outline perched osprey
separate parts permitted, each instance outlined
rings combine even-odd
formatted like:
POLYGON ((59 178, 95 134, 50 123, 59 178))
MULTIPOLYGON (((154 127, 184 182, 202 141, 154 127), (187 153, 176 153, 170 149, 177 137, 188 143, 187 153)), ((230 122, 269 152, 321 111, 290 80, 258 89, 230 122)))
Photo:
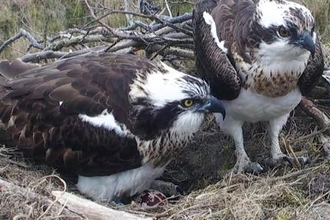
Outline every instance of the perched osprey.
MULTIPOLYGON (((244 148, 242 126, 245 121, 252 122, 269 121, 270 128, 269 133, 271 140, 270 158, 269 162, 273 165, 286 161, 293 163, 294 159, 282 153, 279 143, 278 136, 290 113, 299 103, 303 95, 310 91, 320 78, 324 69, 323 57, 319 39, 315 30, 315 21, 310 11, 305 7, 299 4, 283 0, 201 0, 195 5, 193 17, 196 60, 198 74, 204 79, 210 83, 211 91, 214 96, 222 100, 227 112, 227 116, 223 121, 222 117, 217 116, 217 120, 223 132, 232 136, 235 141, 237 161, 234 168, 234 172, 253 172, 257 173, 263 170, 260 164, 251 162, 244 148)), ((306 163, 306 158, 299 158, 301 163, 306 163)))
POLYGON ((115 200, 141 192, 149 187, 153 180, 162 174, 166 166, 186 145, 193 137, 207 113, 214 112, 225 113, 222 103, 210 95, 210 89, 205 81, 180 72, 160 62, 155 62, 132 55, 114 55, 103 53, 96 55, 86 55, 68 59, 38 67, 16 60, 11 63, 4 61, 0 63, 0 71, 4 77, 0 77, 0 118, 5 129, 13 134, 19 148, 38 159, 42 160, 55 167, 79 174, 77 188, 83 193, 95 199, 115 200))

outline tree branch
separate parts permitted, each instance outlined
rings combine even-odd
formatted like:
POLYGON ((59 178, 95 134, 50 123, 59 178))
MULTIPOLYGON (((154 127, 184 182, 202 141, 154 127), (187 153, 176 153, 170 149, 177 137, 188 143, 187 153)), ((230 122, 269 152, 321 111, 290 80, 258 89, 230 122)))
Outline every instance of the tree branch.
MULTIPOLYGON (((90 49, 82 49, 84 50, 79 50, 71 52, 62 52, 58 51, 58 52, 50 50, 34 53, 27 54, 22 57, 21 58, 22 61, 27 62, 38 62, 45 59, 51 59, 55 58, 60 59, 72 57, 88 53, 92 52, 92 50, 90 49)), ((95 52, 104 50, 104 47, 101 47, 100 50, 96 50, 96 48, 93 48, 95 52)))
POLYGON ((330 139, 329 132, 330 120, 326 114, 316 107, 316 105, 310 100, 305 97, 304 96, 299 104, 299 107, 307 114, 313 118, 320 127, 321 128, 323 132, 317 133, 318 134, 318 138, 321 143, 323 146, 323 150, 326 158, 330 160, 330 139), (326 132, 329 134, 324 134, 324 132, 326 132))
POLYGON ((122 211, 115 210, 101 205, 89 200, 82 198, 70 193, 58 191, 52 191, 52 193, 62 205, 64 205, 70 210, 77 213, 81 213, 89 219, 102 220, 115 220, 119 219, 132 220, 151 220, 151 218, 147 218, 141 217, 122 211))
POLYGON ((24 37, 30 41, 32 47, 34 47, 38 49, 43 50, 44 48, 44 46, 38 43, 38 41, 28 32, 21 28, 17 34, 4 42, 0 47, 0 53, 7 47, 14 42, 19 39, 19 38, 24 37))
POLYGON ((132 51, 138 49, 153 48, 149 51, 162 55, 168 55, 173 51, 175 56, 181 56, 184 58, 193 59, 193 43, 191 25, 191 13, 172 18, 158 15, 146 15, 134 12, 112 10, 105 8, 108 12, 98 18, 88 0, 84 0, 89 10, 94 22, 98 23, 98 26, 92 27, 75 28, 60 32, 46 37, 43 41, 38 41, 29 33, 22 29, 19 33, 5 42, 0 48, 0 52, 21 36, 25 36, 30 41, 32 46, 43 51, 26 54, 21 59, 26 62, 38 62, 44 59, 55 58, 66 58, 83 54, 93 51, 117 52, 122 53, 132 51), (115 29, 107 26, 100 20, 113 13, 121 13, 150 19, 159 22, 148 24, 140 21, 136 21, 128 27, 115 29), (160 47, 166 47, 166 50, 162 50, 162 53, 157 53, 160 47), (68 52, 62 51, 66 48, 70 48, 68 52), (139 31, 138 27, 143 27, 139 31), (95 45, 100 45, 97 49, 95 45), (45 46, 41 46, 42 42, 45 46))

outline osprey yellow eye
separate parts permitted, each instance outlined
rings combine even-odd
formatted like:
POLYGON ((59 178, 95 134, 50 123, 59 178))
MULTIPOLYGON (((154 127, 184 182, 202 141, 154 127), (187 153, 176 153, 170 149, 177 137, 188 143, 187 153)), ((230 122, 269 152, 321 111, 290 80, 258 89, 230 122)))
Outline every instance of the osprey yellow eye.
POLYGON ((195 102, 193 102, 195 101, 191 99, 188 99, 184 100, 182 104, 184 108, 185 107, 187 108, 193 106, 195 102))
POLYGON ((285 38, 290 36, 290 34, 289 30, 282 26, 278 29, 278 32, 280 36, 285 38))

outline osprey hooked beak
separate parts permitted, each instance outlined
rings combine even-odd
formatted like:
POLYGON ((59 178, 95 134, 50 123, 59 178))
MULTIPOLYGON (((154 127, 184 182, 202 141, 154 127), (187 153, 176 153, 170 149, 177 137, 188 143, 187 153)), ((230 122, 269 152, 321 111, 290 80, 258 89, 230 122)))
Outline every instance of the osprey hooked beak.
POLYGON ((315 43, 312 34, 306 31, 304 31, 301 36, 300 36, 296 42, 296 44, 304 48, 310 52, 312 56, 313 57, 314 57, 315 51, 315 43))
POLYGON ((200 106, 198 110, 199 112, 210 113, 221 113, 224 119, 226 115, 226 111, 221 101, 216 98, 213 96, 211 96, 207 102, 201 106, 200 106))

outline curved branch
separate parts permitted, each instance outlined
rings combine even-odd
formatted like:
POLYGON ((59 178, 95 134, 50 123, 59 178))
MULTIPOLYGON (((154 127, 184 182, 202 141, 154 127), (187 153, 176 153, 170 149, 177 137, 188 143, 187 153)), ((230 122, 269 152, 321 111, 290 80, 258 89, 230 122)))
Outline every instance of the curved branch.
MULTIPOLYGON (((72 52, 63 52, 50 50, 39 52, 27 54, 22 57, 21 58, 22 61, 27 62, 38 62, 44 59, 51 59, 55 58, 59 59, 72 57, 88 53, 90 53, 93 51, 90 49, 82 49, 84 50, 79 50, 72 52)), ((103 51, 101 50, 105 48, 103 47, 101 47, 103 48, 98 51, 103 51)), ((95 48, 93 48, 96 52, 95 48)))
POLYGON ((43 50, 44 48, 44 46, 39 43, 30 33, 21 28, 18 33, 14 36, 5 41, 0 47, 0 53, 7 47, 15 41, 22 37, 23 37, 27 38, 30 42, 32 47, 34 47, 38 49, 43 50))

